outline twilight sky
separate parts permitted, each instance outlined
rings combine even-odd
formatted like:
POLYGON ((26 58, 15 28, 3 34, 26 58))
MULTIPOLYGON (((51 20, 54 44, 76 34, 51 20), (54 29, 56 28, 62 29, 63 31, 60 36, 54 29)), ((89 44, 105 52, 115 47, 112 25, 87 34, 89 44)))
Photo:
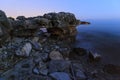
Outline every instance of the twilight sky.
POLYGON ((62 11, 67 12, 71 12, 75 14, 78 19, 80 18, 81 19, 120 19, 120 0, 0 0, 0 10, 1 10, 5 11, 8 17, 10 16, 15 17, 21 15, 23 15, 27 17, 32 16, 43 15, 44 13, 53 12, 60 12, 62 11))

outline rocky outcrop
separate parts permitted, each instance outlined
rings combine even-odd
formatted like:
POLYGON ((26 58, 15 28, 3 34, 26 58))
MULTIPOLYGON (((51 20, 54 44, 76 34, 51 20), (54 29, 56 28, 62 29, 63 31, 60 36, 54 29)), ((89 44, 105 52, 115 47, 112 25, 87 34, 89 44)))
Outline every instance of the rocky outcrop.
POLYGON ((81 20, 80 24, 90 24, 90 22, 82 21, 81 20))
MULTIPOLYGON (((42 16, 32 17, 27 18, 23 16, 19 16, 15 19, 11 17, 7 18, 4 12, 0 10, 0 41, 1 43, 6 42, 0 47, 0 80, 54 80, 52 79, 59 80, 108 80, 112 80, 111 77, 108 73, 116 73, 119 75, 120 70, 119 66, 111 65, 107 65, 103 66, 101 63, 101 57, 98 53, 86 50, 87 49, 79 48, 73 48, 72 43, 75 39, 76 32, 76 25, 79 24, 79 20, 75 18, 74 14, 70 13, 61 12, 59 13, 49 13, 42 16), (9 35, 10 34, 11 39, 6 41, 4 40, 8 39, 9 35)), ((120 80, 120 77, 118 76, 119 80, 120 80)), ((113 79, 113 80, 117 80, 117 79, 113 79)))

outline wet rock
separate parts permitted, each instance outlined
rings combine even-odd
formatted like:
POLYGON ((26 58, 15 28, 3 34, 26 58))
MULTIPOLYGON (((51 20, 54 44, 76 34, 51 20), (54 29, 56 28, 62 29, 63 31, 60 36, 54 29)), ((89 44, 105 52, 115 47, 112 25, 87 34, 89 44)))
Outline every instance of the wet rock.
POLYGON ((63 57, 59 51, 52 51, 51 53, 50 51, 49 58, 52 60, 63 60, 63 57))
POLYGON ((101 57, 101 55, 97 53, 91 51, 90 53, 89 51, 89 57, 90 61, 100 61, 101 57))
POLYGON ((73 52, 80 56, 82 56, 86 54, 87 54, 87 50, 86 50, 82 48, 73 48, 73 52))
MULTIPOLYGON (((77 19, 76 19, 74 14, 65 12, 61 12, 57 13, 49 13, 44 15, 44 17, 50 20, 53 20, 57 22, 53 22, 52 25, 54 26, 58 26, 59 22, 63 22, 61 23, 64 24, 70 25, 68 24, 72 25, 77 23, 77 19), (54 24, 53 25, 53 23, 54 23, 54 24), (55 25, 56 24, 58 25, 55 25)), ((65 26, 60 26, 63 27, 65 26)))
POLYGON ((70 61, 62 60, 54 60, 50 61, 49 65, 48 63, 49 71, 50 73, 60 71, 60 72, 64 71, 69 72, 69 70, 71 62, 70 61))
POLYGON ((58 80, 71 80, 68 74, 64 72, 53 72, 55 73, 51 73, 50 75, 53 79, 58 80))
POLYGON ((30 43, 26 43, 21 50, 17 50, 16 53, 17 57, 18 56, 28 57, 29 56, 32 49, 32 45, 30 43))
POLYGON ((109 64, 105 65, 103 69, 105 73, 106 72, 112 74, 119 74, 120 76, 120 66, 112 64, 109 64))

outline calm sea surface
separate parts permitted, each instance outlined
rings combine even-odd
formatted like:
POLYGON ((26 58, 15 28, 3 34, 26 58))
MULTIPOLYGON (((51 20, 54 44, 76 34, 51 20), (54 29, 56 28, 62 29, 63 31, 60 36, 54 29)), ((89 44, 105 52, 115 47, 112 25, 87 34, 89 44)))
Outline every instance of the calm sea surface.
POLYGON ((76 45, 77 47, 81 47, 89 50, 93 50, 93 51, 97 52, 102 55, 102 58, 103 62, 108 63, 110 63, 120 65, 120 20, 90 20, 88 21, 92 24, 88 25, 81 25, 77 27, 78 33, 76 37, 77 41, 76 40, 76 45))

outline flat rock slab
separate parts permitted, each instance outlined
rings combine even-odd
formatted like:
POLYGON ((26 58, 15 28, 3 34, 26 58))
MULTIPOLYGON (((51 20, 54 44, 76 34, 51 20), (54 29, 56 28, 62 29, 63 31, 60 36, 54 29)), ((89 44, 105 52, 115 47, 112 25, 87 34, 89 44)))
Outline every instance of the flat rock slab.
POLYGON ((53 72, 55 73, 51 73, 50 75, 53 79, 58 80, 71 80, 68 74, 64 72, 53 72))
POLYGON ((69 71, 70 66, 71 62, 66 60, 54 60, 50 61, 50 63, 48 65, 49 69, 49 73, 60 71, 62 72, 62 71, 66 72, 64 71, 69 71))

